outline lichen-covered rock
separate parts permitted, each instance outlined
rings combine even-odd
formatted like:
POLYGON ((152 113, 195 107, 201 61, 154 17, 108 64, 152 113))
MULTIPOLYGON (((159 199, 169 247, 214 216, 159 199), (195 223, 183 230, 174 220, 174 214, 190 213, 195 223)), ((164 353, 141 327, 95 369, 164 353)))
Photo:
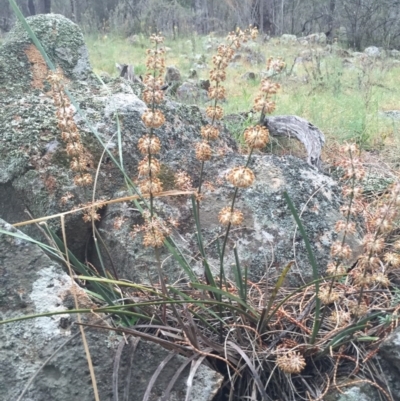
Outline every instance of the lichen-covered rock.
MULTIPOLYGON (((32 60, 22 49, 33 48, 20 26, 16 26, 0 53, 0 65, 5 65, 8 58, 18 54, 24 67, 21 71, 21 90, 7 93, 0 101, 0 137, 3 145, 0 150, 0 216, 13 223, 27 219, 26 208, 33 217, 52 215, 91 200, 92 188, 75 187, 60 130, 57 126, 56 111, 47 78, 48 69, 38 53, 32 60), (68 192, 72 197, 64 197, 68 192)), ((264 276, 267 265, 279 272, 294 257, 298 263, 289 278, 295 285, 311 277, 311 271, 304 245, 282 194, 288 192, 302 218, 318 260, 320 271, 324 271, 333 237, 332 226, 340 216, 338 212, 340 203, 339 188, 333 180, 315 171, 304 162, 295 158, 281 158, 260 154, 253 158, 252 165, 256 174, 256 181, 254 187, 239 192, 238 207, 243 209, 245 216, 245 227, 233 231, 227 254, 227 267, 233 260, 231 246, 235 240, 241 249, 241 261, 248 267, 250 276, 256 280, 264 276)), ((101 162, 96 189, 96 198, 115 198, 126 190, 124 177, 107 155, 102 159, 103 148, 88 125, 92 126, 95 132, 115 157, 119 160, 116 118, 117 114, 121 127, 121 153, 127 177, 135 178, 137 165, 142 156, 137 149, 137 141, 146 131, 140 117, 147 106, 139 98, 141 88, 122 79, 111 80, 106 90, 87 72, 85 80, 78 79, 74 72, 81 58, 83 42, 78 27, 61 16, 46 15, 28 19, 48 49, 61 48, 72 57, 68 63, 54 51, 50 54, 56 64, 66 69, 67 86, 86 118, 76 113, 75 120, 80 130, 82 143, 96 162, 101 162), (52 37, 43 27, 56 27, 52 37), (53 37, 56 45, 50 45, 53 37)), ((197 186, 200 165, 195 156, 195 144, 200 138, 200 128, 207 122, 198 108, 168 101, 161 106, 167 121, 156 133, 162 144, 160 177, 166 190, 173 188, 173 174, 182 169, 192 176, 197 186)), ((140 236, 133 239, 129 235, 134 225, 142 222, 141 217, 130 204, 110 206, 101 211, 103 218, 98 226, 120 278, 143 279, 148 268, 150 277, 156 278, 153 252, 142 247, 140 236), (123 216, 124 225, 119 229, 115 228, 114 219, 123 216)), ((232 193, 224 178, 227 171, 234 166, 245 163, 246 156, 237 154, 236 143, 223 128, 220 138, 214 145, 217 155, 211 163, 206 163, 204 177, 216 190, 207 194, 200 213, 206 241, 210 241, 207 251, 213 268, 218 271, 218 260, 215 239, 223 233, 217 221, 219 210, 229 204, 232 193)), ((181 223, 177 242, 185 249, 196 254, 195 229, 189 199, 172 197, 155 201, 160 215, 177 218, 181 223)), ((83 222, 79 214, 71 214, 66 220, 68 246, 80 258, 94 262, 98 260, 91 247, 91 225, 83 222)), ((171 281, 183 275, 180 266, 169 257, 162 267, 171 281)), ((61 229, 57 218, 48 224, 56 230, 61 229)), ((32 228, 23 229, 37 238, 41 235, 32 228)), ((112 268, 106 251, 102 258, 106 266, 112 268)), ((0 90, 8 91, 4 81, 0 81, 0 90)))
POLYGON ((327 401, 374 401, 379 399, 378 397, 377 390, 372 386, 368 384, 363 383, 360 387, 356 386, 353 386, 347 389, 342 389, 340 393, 338 391, 334 391, 327 395, 327 396, 323 398, 327 401))
MULTIPOLYGON (((309 239, 312 244, 321 274, 323 274, 327 263, 330 247, 334 237, 332 228, 340 216, 338 211, 340 204, 339 187, 333 179, 320 173, 303 161, 293 157, 280 158, 268 155, 256 155, 250 165, 256 176, 256 181, 250 189, 239 191, 237 206, 244 214, 243 226, 232 231, 228 247, 225 266, 228 272, 234 261, 232 246, 236 244, 242 265, 247 268, 252 280, 258 280, 268 271, 272 275, 278 274, 289 261, 295 259, 296 263, 289 276, 289 282, 294 285, 311 280, 312 274, 304 244, 282 193, 287 191, 303 221, 309 239)), ((113 261, 121 276, 136 281, 146 281, 149 275, 153 280, 157 280, 157 272, 154 266, 154 254, 143 247, 140 236, 132 239, 129 235, 133 222, 139 218, 138 212, 127 205, 120 204, 110 206, 107 214, 100 224, 100 231, 102 236, 113 251, 113 261), (120 218, 126 222, 115 230, 115 222, 120 218)), ((206 252, 212 269, 216 275, 219 270, 219 260, 216 241, 223 236, 224 230, 218 222, 218 214, 222 208, 228 206, 233 192, 231 187, 224 179, 226 172, 232 167, 245 164, 247 157, 231 152, 222 159, 208 163, 205 172, 206 180, 214 185, 212 192, 208 191, 201 205, 200 216, 204 241, 207 245, 206 252)), ((156 207, 162 216, 176 218, 180 224, 179 233, 173 237, 187 255, 196 255, 198 250, 193 219, 191 201, 184 197, 162 198, 156 201, 156 207)), ((176 149, 177 160, 169 159, 173 154, 167 154, 164 159, 173 171, 183 166, 192 174, 196 174, 197 162, 190 163, 191 157, 185 160, 185 149, 176 149)), ((170 283, 183 276, 182 270, 179 264, 164 250, 162 255, 165 260, 163 266, 170 283)), ((357 256, 358 241, 353 237, 350 244, 354 250, 354 256, 357 256)), ((198 274, 202 274, 201 264, 193 261, 193 265, 198 274)))
POLYGON ((400 328, 398 328, 380 345, 380 352, 382 356, 390 362, 393 367, 400 373, 400 328))
MULTIPOLYGON (((0 173, 0 217, 12 223, 29 219, 27 212, 35 218, 69 210, 73 207, 91 200, 91 189, 78 187, 73 184, 74 173, 70 170, 68 159, 57 123, 55 107, 48 78, 49 70, 43 58, 18 24, 0 49, 0 173), (71 194, 72 198, 62 201, 65 194, 71 194)), ((146 106, 135 94, 140 92, 140 86, 118 79, 110 81, 107 92, 91 73, 87 59, 82 34, 78 27, 66 18, 56 15, 41 15, 36 17, 28 18, 28 22, 43 44, 53 62, 62 69, 67 79, 66 85, 85 117, 76 113, 75 120, 78 125, 83 145, 96 163, 102 162, 96 193, 97 197, 110 198, 125 186, 123 176, 107 157, 100 159, 104 149, 88 126, 88 122, 111 151, 119 158, 116 135, 116 112, 120 113, 121 121, 124 168, 128 176, 135 178, 137 162, 141 158, 136 147, 139 138, 146 132, 140 117, 146 106), (66 60, 60 49, 72 56, 66 60)), ((173 152, 178 140, 180 146, 198 135, 199 129, 204 120, 198 108, 167 102, 163 107, 168 121, 160 131, 164 152, 173 152)), ((84 223, 81 215, 69 215, 66 219, 68 246, 78 257, 91 259, 90 225, 84 223)), ((42 238, 33 225, 22 229, 36 238, 42 238)), ((60 225, 58 220, 51 220, 49 225, 59 232, 60 225)), ((234 147, 234 142, 229 138, 221 142, 234 147)))
MULTIPOLYGON (((76 24, 61 15, 52 15, 50 19, 46 14, 27 18, 28 24, 39 39, 46 53, 54 64, 62 69, 66 77, 73 79, 86 79, 91 72, 88 56, 82 33, 76 24)), ((42 88, 47 74, 47 67, 39 52, 33 44, 22 24, 18 23, 8 35, 0 50, 0 87, 7 93, 24 93, 27 85, 31 82, 34 87, 42 88)))
POLYGON ((372 58, 379 58, 383 56, 384 52, 382 52, 382 50, 375 46, 369 46, 371 47, 367 47, 364 51, 364 53, 368 56, 372 58))
MULTIPOLYGON (((23 234, 4 221, 0 220, 0 275, 0 319, 5 320, 31 314, 50 312, 63 312, 62 314, 0 325, 0 388, 1 398, 5 400, 17 400, 29 380, 41 367, 48 358, 53 355, 52 359, 46 364, 32 383, 24 399, 39 401, 50 399, 54 401, 68 401, 72 400, 93 401, 93 393, 88 367, 78 326, 74 325, 77 316, 67 312, 75 307, 73 293, 76 294, 80 308, 93 308, 97 307, 80 287, 76 285, 57 263, 53 261, 35 244, 26 239, 17 238, 23 234)), ((130 400, 138 401, 142 399, 152 374, 158 366, 168 355, 168 351, 155 344, 140 341, 136 350, 126 346, 119 370, 119 392, 121 397, 125 389, 126 377, 130 376, 130 400), (130 367, 129 361, 133 356, 134 368, 130 367)), ((87 329, 86 336, 92 359, 101 401, 109 401, 113 399, 113 362, 119 343, 126 340, 107 330, 87 329)), ((195 377, 191 399, 201 401, 206 400, 210 401, 220 386, 222 379, 220 375, 205 366, 200 367, 195 377)), ((184 361, 183 357, 175 356, 165 367, 153 388, 150 400, 157 401, 163 393, 174 374, 184 361)), ((186 392, 186 380, 190 369, 186 369, 176 383, 172 393, 176 400, 184 400, 186 392)), ((100 324, 99 315, 83 315, 83 322, 100 324)))

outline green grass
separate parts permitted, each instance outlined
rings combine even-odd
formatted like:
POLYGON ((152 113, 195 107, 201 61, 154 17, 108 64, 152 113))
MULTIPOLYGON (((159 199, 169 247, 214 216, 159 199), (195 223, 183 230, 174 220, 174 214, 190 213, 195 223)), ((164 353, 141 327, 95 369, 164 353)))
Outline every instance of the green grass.
MULTIPOLYGON (((265 44, 257 43, 254 48, 266 57, 282 57, 287 64, 287 70, 275 79, 281 83, 282 89, 277 96, 277 104, 276 115, 293 114, 307 119, 323 131, 328 139, 341 141, 346 140, 354 140, 367 149, 378 148, 399 143, 399 123, 381 115, 380 111, 400 109, 400 66, 387 59, 365 66, 358 59, 350 66, 344 66, 342 58, 332 53, 328 53, 321 47, 312 49, 301 45, 282 45, 276 38, 265 44), (325 52, 318 60, 315 56, 309 61, 295 64, 292 73, 288 74, 296 58, 303 52, 309 50, 325 52)), ((89 35, 86 39, 93 67, 97 73, 105 72, 117 77, 115 62, 134 64, 137 75, 145 72, 145 51, 149 44, 148 38, 138 34, 138 42, 133 45, 123 38, 111 35, 94 37, 89 35)), ((251 65, 241 58, 235 68, 228 67, 226 86, 228 99, 223 105, 226 114, 250 111, 261 80, 249 81, 241 79, 242 75, 248 71, 260 72, 265 69, 265 64, 251 65)), ((207 79, 212 56, 216 52, 206 48, 208 37, 200 37, 195 35, 190 38, 167 39, 165 45, 168 49, 166 56, 166 64, 178 66, 185 80, 190 70, 195 63, 196 56, 205 56, 208 68, 200 69, 196 68, 199 78, 207 79)))

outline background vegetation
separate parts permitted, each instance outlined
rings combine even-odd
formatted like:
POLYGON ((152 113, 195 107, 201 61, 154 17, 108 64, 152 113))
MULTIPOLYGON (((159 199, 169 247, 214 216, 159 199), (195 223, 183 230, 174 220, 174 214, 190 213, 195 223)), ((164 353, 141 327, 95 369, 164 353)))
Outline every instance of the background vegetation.
MULTIPOLYGON (((17 0, 18 4, 25 16, 47 12, 60 13, 76 21, 87 32, 97 32, 101 30, 110 30, 127 36, 137 33, 149 34, 156 31, 162 31, 164 35, 176 37, 185 36, 194 32, 205 34, 212 32, 223 34, 234 29, 238 26, 243 27, 252 24, 257 24, 261 33, 273 36, 289 33, 303 36, 316 32, 325 32, 331 41, 337 36, 347 45, 359 50, 370 44, 392 48, 398 47, 400 42, 400 9, 398 0, 232 0, 67 0, 17 0)), ((8 0, 0 0, 0 30, 9 31, 14 19, 8 0)))
MULTIPOLYGON (((227 115, 243 113, 239 125, 226 119, 226 123, 233 132, 241 133, 247 122, 246 113, 250 112, 253 99, 262 78, 267 75, 265 58, 270 56, 275 58, 280 57, 286 62, 286 68, 275 78, 281 85, 277 107, 273 114, 279 115, 292 114, 305 118, 321 129, 330 140, 354 140, 365 148, 384 150, 392 153, 393 148, 398 146, 398 121, 385 114, 386 111, 399 109, 398 100, 400 96, 400 66, 397 60, 389 58, 377 59, 350 57, 349 52, 345 58, 338 45, 323 47, 316 45, 285 44, 278 38, 273 38, 266 43, 260 40, 254 43, 244 45, 243 54, 250 50, 254 58, 244 56, 228 68, 226 87, 228 96, 223 106, 227 115), (251 71, 257 76, 254 80, 246 79, 245 74, 251 71)), ((143 35, 137 35, 134 43, 112 34, 92 34, 86 38, 92 64, 96 72, 100 74, 106 72, 114 77, 118 72, 115 67, 115 61, 134 65, 136 74, 143 74, 145 67, 144 49, 148 39, 143 35)), ((190 69, 195 68, 199 79, 207 79, 211 63, 212 53, 208 50, 211 45, 215 47, 220 40, 212 35, 202 36, 192 34, 192 38, 166 39, 166 46, 169 50, 166 55, 166 64, 178 67, 184 80, 188 79, 190 69)), ((198 102, 202 106, 206 106, 209 102, 198 102)))

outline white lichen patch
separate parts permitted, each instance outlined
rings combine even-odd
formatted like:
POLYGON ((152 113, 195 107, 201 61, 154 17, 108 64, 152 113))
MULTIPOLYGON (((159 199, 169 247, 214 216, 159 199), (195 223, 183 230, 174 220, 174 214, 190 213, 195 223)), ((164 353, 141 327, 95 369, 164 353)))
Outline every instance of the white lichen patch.
MULTIPOLYGON (((42 269, 37 273, 39 277, 32 285, 32 291, 29 295, 34 305, 36 313, 41 313, 67 310, 67 309, 63 302, 63 297, 65 293, 69 293, 72 285, 74 285, 68 275, 67 275, 58 268, 54 266, 42 269)), ((61 334, 61 331, 59 325, 61 318, 69 317, 69 314, 62 314, 49 317, 41 317, 34 320, 35 329, 36 327, 47 340, 61 334)))
POLYGON ((337 185, 332 178, 313 171, 309 169, 301 169, 299 172, 302 179, 306 181, 309 181, 309 185, 316 190, 318 190, 328 201, 332 202, 333 199, 332 188, 337 185))

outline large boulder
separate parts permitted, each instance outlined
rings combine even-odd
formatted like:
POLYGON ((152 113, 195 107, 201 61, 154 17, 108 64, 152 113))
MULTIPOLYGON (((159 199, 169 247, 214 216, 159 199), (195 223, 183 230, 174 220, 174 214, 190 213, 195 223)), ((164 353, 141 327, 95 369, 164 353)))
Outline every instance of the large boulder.
MULTIPOLYGON (((58 264, 54 262, 37 246, 26 240, 0 234, 0 311, 3 320, 28 314, 57 311, 66 312, 60 315, 4 325, 0 329, 0 391, 5 400, 17 399, 29 379, 59 347, 64 346, 41 371, 28 392, 30 399, 39 401, 50 398, 57 401, 76 399, 92 400, 93 396, 87 364, 78 329, 67 310, 74 307, 72 292, 78 294, 81 307, 95 308, 93 301, 74 283, 58 264)), ((56 111, 51 94, 46 63, 18 23, 0 50, 0 215, 11 223, 64 211, 89 200, 91 189, 75 186, 57 124, 56 111), (69 192, 73 196, 64 203, 62 198, 69 192)), ((136 151, 136 140, 145 132, 140 116, 146 106, 133 92, 131 85, 121 78, 109 86, 110 94, 105 94, 91 71, 81 31, 75 24, 58 14, 28 18, 28 23, 39 38, 53 63, 62 69, 69 89, 77 100, 80 107, 95 126, 103 140, 108 141, 115 132, 115 110, 132 116, 131 121, 124 123, 124 154, 127 172, 132 175, 139 157, 136 151)), ((134 351, 125 352, 120 369, 120 391, 130 371, 134 372, 130 387, 131 400, 141 400, 154 370, 166 357, 169 352, 153 344, 140 341, 134 356, 134 368, 130 368, 127 356, 134 351)), ((102 400, 112 400, 112 383, 113 361, 121 339, 104 331, 88 330, 87 337, 102 400)), ((78 214, 66 218, 68 245, 78 257, 90 259, 90 249, 86 247, 90 236, 89 227, 78 214)), ((175 135, 190 134, 190 125, 184 118, 202 120, 199 111, 187 108, 181 113, 184 117, 175 117, 181 105, 170 104, 165 107, 170 122, 165 129, 170 133, 164 144, 166 148, 175 135)), ((220 375, 201 365, 191 396, 199 400, 211 400, 221 381, 220 375)), ((125 184, 122 176, 118 177, 117 169, 105 160, 99 178, 99 196, 112 197, 125 184)), ((158 399, 184 361, 181 357, 173 357, 156 383, 150 399, 158 399)), ((84 123, 85 119, 76 117, 85 148, 99 161, 103 149, 84 123)), ((177 400, 185 399, 188 367, 177 382, 172 395, 177 400)), ((30 226, 22 228, 36 239, 43 239, 41 232, 30 226)), ((10 224, 1 221, 0 229, 22 237, 10 224)), ((60 233, 60 222, 49 220, 49 226, 60 233)), ((113 148, 116 142, 111 142, 108 147, 113 148)))
POLYGON ((364 49, 364 53, 369 57, 374 58, 379 58, 383 57, 384 52, 379 48, 375 46, 371 46, 364 49))
MULTIPOLYGON (((80 332, 76 323, 76 315, 67 312, 75 307, 74 294, 77 298, 79 308, 90 309, 97 307, 84 291, 65 273, 60 265, 49 258, 40 247, 32 242, 9 224, 0 219, 0 313, 2 320, 49 312, 57 312, 61 314, 0 325, 0 392, 3 400, 17 400, 32 377, 38 374, 29 387, 24 398, 34 401, 50 400, 57 401, 67 401, 72 400, 93 401, 93 390, 80 332)), ((86 329, 86 335, 101 400, 108 401, 115 400, 113 393, 115 382, 113 376, 117 377, 118 393, 121 398, 124 391, 129 391, 131 401, 141 401, 154 371, 164 360, 170 352, 157 345, 141 340, 134 348, 131 340, 125 347, 123 356, 119 364, 119 375, 113 361, 125 339, 108 330, 96 329, 86 329), (134 359, 131 367, 130 359, 134 359)), ((219 387, 222 379, 220 375, 205 366, 201 366, 195 376, 191 399, 200 401, 212 399, 219 387)), ((186 360, 177 354, 165 367, 153 387, 150 400, 156 401, 164 392, 175 373, 186 360)), ((186 382, 189 372, 188 367, 178 379, 172 391, 173 399, 184 400, 187 388, 186 382)), ((85 323, 100 324, 104 315, 82 315, 85 323)))
MULTIPOLYGON (((56 108, 49 91, 48 70, 44 61, 32 45, 21 27, 17 26, 0 51, 0 90, 5 94, 0 101, 0 135, 4 145, 0 150, 0 217, 12 223, 28 219, 25 209, 35 218, 65 211, 91 200, 91 188, 75 187, 56 118, 56 108), (18 60, 19 76, 18 88, 10 90, 7 75, 9 60, 18 60)), ((239 192, 238 205, 245 213, 245 226, 240 230, 233 231, 226 258, 228 268, 234 260, 230 246, 237 241, 242 250, 242 262, 248 266, 251 277, 258 281, 265 273, 268 265, 279 271, 294 257, 298 264, 290 279, 295 285, 311 278, 311 270, 304 245, 283 196, 283 191, 287 191, 304 221, 305 228, 313 245, 321 273, 323 273, 329 256, 329 249, 334 236, 332 225, 339 219, 340 189, 334 180, 311 167, 304 161, 292 157, 280 158, 262 153, 254 156, 251 164, 257 177, 254 187, 239 192)), ((136 177, 136 167, 142 157, 137 148, 137 141, 146 131, 140 118, 147 106, 139 98, 140 88, 120 78, 110 81, 105 92, 92 74, 86 60, 82 34, 74 24, 63 17, 50 15, 29 18, 30 25, 40 38, 54 63, 65 70, 68 88, 75 98, 85 118, 76 112, 75 121, 80 131, 83 144, 97 164, 104 149, 88 127, 88 123, 118 159, 116 115, 120 118, 122 129, 122 156, 127 177, 136 177), (71 56, 68 63, 54 50, 59 48, 71 56), (84 74, 75 75, 77 66, 85 65, 84 74), (54 26, 56 34, 51 35, 42 27, 54 26)), ((103 237, 105 248, 112 254, 113 265, 108 252, 104 251, 103 260, 107 268, 114 266, 119 278, 142 280, 146 277, 157 278, 152 251, 141 246, 141 237, 131 238, 130 233, 134 225, 142 221, 141 216, 128 204, 117 204, 102 210, 103 219, 97 226, 103 237), (124 224, 116 229, 115 218, 122 218, 124 224)), ((199 108, 168 101, 161 105, 167 121, 157 132, 162 144, 162 173, 160 177, 166 189, 172 189, 173 173, 184 169, 197 183, 200 165, 195 156, 195 144, 200 138, 200 127, 207 123, 199 108)), ((208 250, 212 268, 218 271, 218 258, 214 239, 223 233, 217 221, 219 210, 229 204, 232 190, 225 180, 225 174, 231 167, 246 163, 246 156, 238 153, 236 144, 227 131, 222 128, 221 137, 214 145, 220 155, 205 165, 204 179, 215 186, 215 192, 206 193, 201 212, 205 241, 214 244, 208 250)), ((157 199, 156 204, 161 216, 178 218, 182 228, 177 240, 183 247, 196 253, 195 226, 193 222, 190 199, 173 197, 157 199)), ((80 258, 97 264, 98 260, 92 245, 91 225, 83 222, 81 214, 70 214, 66 219, 68 246, 80 258)), ((126 188, 123 175, 106 156, 102 161, 96 189, 96 196, 110 199, 125 194, 126 188)), ((172 281, 182 276, 182 272, 178 264, 168 257, 163 267, 166 275, 172 281)), ((24 231, 37 238, 42 238, 32 225, 24 231)), ((50 226, 60 233, 59 219, 49 221, 50 226)), ((194 259, 194 269, 198 268, 199 262, 194 259)))

